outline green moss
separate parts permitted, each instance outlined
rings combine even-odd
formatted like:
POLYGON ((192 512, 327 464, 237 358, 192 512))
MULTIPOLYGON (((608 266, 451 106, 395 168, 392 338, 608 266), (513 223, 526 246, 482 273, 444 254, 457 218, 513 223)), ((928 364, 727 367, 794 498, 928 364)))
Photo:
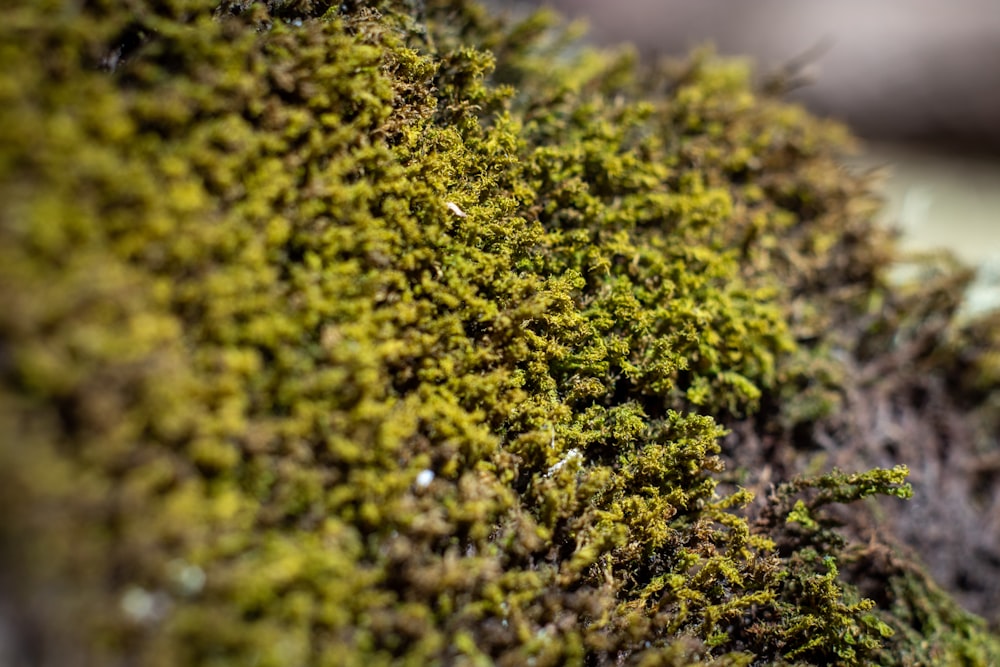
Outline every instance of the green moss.
POLYGON ((506 28, 468 2, 345 4, 176 1, 64 8, 17 1, 0 31, 0 265, 2 357, 0 499, 18 512, 2 529, 2 562, 22 611, 18 621, 42 634, 46 661, 94 664, 621 664, 900 664, 931 636, 939 655, 983 665, 995 641, 919 579, 901 577, 934 624, 861 598, 837 573, 847 545, 821 518, 823 505, 906 491, 901 470, 789 482, 770 505, 770 519, 751 526, 741 513, 751 494, 719 488, 721 420, 787 394, 791 421, 815 411, 822 389, 794 399, 829 357, 799 343, 832 310, 858 307, 839 287, 865 285, 885 260, 865 184, 835 166, 845 131, 751 89, 746 66, 699 55, 679 68, 640 73, 632 53, 573 49, 547 13, 506 28))

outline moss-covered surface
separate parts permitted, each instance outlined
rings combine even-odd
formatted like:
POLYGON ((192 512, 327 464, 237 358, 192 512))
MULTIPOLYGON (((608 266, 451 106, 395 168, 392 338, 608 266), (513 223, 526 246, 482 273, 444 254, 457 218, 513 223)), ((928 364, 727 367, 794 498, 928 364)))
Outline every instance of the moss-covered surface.
MULTIPOLYGON (((835 158, 850 142, 843 129, 754 90, 745 64, 705 57, 642 72, 630 53, 583 50, 544 13, 507 27, 464 0, 380 3, 150 1, 65 3, 14 1, 0 24, 0 465, 2 618, 13 664, 271 665, 486 664, 528 665, 999 664, 1000 645, 981 620, 961 610, 911 561, 879 542, 859 543, 836 531, 830 507, 878 495, 909 496, 903 467, 785 479, 757 503, 731 483, 740 452, 721 450, 727 424, 767 433, 798 433, 841 412, 847 379, 842 351, 860 354, 907 325, 884 314, 891 243, 870 221, 877 204, 865 180, 840 169, 835 158), (865 335, 836 323, 865 322, 865 335)), ((983 406, 996 383, 995 352, 970 358, 964 346, 938 348, 961 367, 969 401, 983 406)), ((988 328, 968 327, 978 349, 997 350, 988 328)))

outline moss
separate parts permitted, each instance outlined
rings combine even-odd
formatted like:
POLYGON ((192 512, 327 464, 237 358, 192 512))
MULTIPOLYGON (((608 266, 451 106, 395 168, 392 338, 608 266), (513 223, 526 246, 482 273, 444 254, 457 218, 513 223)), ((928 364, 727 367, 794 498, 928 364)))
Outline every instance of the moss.
POLYGON ((743 515, 751 494, 719 487, 724 421, 786 397, 786 419, 801 422, 827 394, 816 366, 834 367, 823 345, 803 345, 832 312, 852 312, 886 260, 885 240, 869 221, 874 204, 863 182, 836 167, 846 132, 752 88, 746 66, 700 54, 684 64, 643 72, 630 53, 573 48, 545 12, 508 27, 466 2, 259 3, 176 1, 68 6, 15 2, 0 35, 0 287, 3 291, 0 495, 15 517, 1 529, 5 580, 20 608, 14 620, 25 662, 93 664, 690 664, 902 664, 933 640, 933 656, 987 665, 996 642, 922 578, 901 575, 892 581, 922 606, 906 612, 862 597, 838 572, 850 546, 823 517, 824 505, 907 492, 899 469, 787 482, 755 524, 743 515))

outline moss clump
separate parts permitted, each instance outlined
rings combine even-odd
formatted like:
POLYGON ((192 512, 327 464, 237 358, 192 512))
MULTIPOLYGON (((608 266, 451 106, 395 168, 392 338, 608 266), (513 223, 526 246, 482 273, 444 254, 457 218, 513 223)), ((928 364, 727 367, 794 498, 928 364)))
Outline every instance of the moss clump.
MULTIPOLYGON (((3 584, 19 607, 11 622, 26 664, 489 664, 920 664, 919 655, 983 665, 998 654, 995 640, 919 576, 900 572, 896 600, 922 602, 907 612, 863 597, 837 573, 850 545, 832 529, 822 506, 881 494, 908 495, 902 467, 788 482, 751 524, 741 513, 751 494, 720 488, 722 422, 793 394, 823 398, 809 383, 814 365, 829 362, 823 347, 802 344, 830 312, 852 312, 859 291, 876 284, 886 256, 865 184, 835 166, 845 132, 751 89, 744 65, 699 57, 678 68, 640 74, 630 53, 572 50, 544 12, 507 28, 467 2, 357 3, 168 1, 48 6, 16 0, 0 31, 0 286, 6 298, 0 317, 0 496, 13 515, 0 529, 3 584)), ((821 402, 789 401, 785 418, 800 422, 821 402)))

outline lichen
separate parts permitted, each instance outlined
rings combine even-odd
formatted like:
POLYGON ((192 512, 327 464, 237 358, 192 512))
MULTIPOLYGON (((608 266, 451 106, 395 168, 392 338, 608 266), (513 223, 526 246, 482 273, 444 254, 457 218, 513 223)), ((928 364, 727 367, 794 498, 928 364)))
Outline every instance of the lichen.
POLYGON ((544 12, 508 26, 465 1, 360 3, 171 1, 67 4, 14 1, 0 30, 0 367, 0 499, 13 515, 0 529, 2 581, 19 607, 12 623, 26 664, 337 664, 921 664, 908 655, 986 665, 999 649, 991 635, 912 570, 891 579, 907 611, 864 597, 840 573, 853 548, 824 515, 826 505, 907 492, 902 468, 786 480, 755 522, 745 516, 751 493, 721 485, 724 421, 778 402, 789 424, 835 409, 836 367, 822 339, 824 317, 851 310, 886 260, 887 240, 870 222, 875 202, 863 181, 836 166, 847 132, 753 88, 746 65, 703 55, 646 72, 631 52, 582 49, 544 12))

